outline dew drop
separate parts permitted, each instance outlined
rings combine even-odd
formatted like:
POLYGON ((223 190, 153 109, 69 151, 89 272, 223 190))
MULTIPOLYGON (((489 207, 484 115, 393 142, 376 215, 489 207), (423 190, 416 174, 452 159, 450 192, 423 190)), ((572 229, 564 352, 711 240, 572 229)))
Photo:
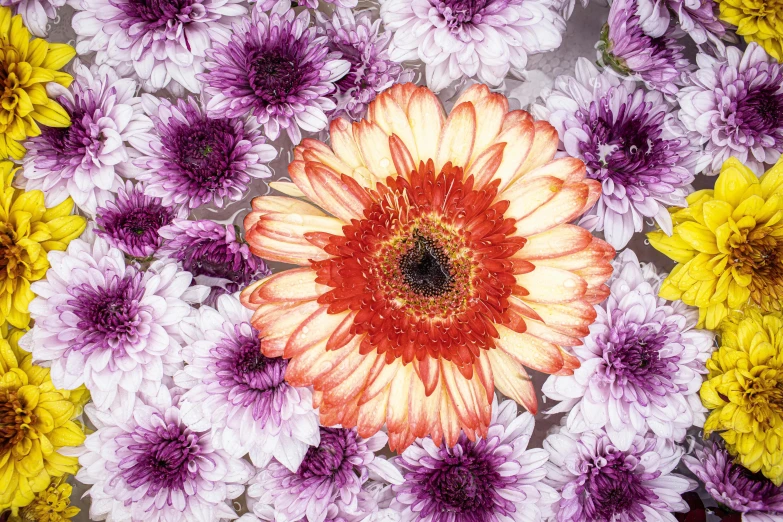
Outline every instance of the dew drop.
POLYGON ((379 163, 381 167, 385 169, 386 168, 390 165, 390 162, 388 158, 385 157, 381 159, 379 163))
POLYGON ((568 279, 563 283, 566 288, 571 288, 575 287, 576 284, 574 280, 572 279, 568 279))

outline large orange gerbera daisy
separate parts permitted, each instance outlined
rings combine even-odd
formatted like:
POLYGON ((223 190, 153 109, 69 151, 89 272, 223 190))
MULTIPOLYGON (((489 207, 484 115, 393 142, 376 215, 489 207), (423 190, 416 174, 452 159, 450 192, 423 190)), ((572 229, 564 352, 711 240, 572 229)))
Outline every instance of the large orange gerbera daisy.
POLYGON ((256 198, 245 222, 247 242, 259 257, 303 266, 261 279, 242 293, 243 304, 256 310, 253 318, 265 356, 290 358, 285 378, 295 386, 313 386, 323 425, 357 426, 362 437, 370 436, 386 423, 392 449, 406 448, 416 437, 430 436, 453 446, 462 430, 471 438, 487 433, 494 387, 535 413, 538 403, 525 367, 548 373, 570 374, 579 364, 565 347, 578 345, 596 315, 592 305, 605 299, 614 249, 582 228, 568 224, 592 206, 600 194, 600 183, 585 178, 584 163, 574 158, 553 159, 559 141, 555 129, 545 122, 534 122, 526 111, 508 111, 507 99, 482 85, 470 86, 447 117, 432 91, 407 83, 390 88, 370 104, 367 119, 352 124, 340 118, 330 124, 331 147, 315 140, 302 140, 288 169, 294 183, 276 183, 275 188, 291 197, 267 196, 256 198))

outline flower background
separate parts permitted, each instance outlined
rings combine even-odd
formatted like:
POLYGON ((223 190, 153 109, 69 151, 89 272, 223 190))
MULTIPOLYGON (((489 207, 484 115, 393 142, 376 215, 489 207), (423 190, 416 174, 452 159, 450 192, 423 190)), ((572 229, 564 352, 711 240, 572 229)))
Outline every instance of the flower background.
MULTIPOLYGON (((592 60, 595 55, 595 45, 610 10, 598 0, 592 2, 587 10, 577 4, 570 19, 561 46, 552 52, 528 56, 525 79, 506 78, 504 93, 509 97, 510 109, 528 108, 543 90, 553 87, 555 78, 562 74, 572 75, 578 58, 587 57, 592 60)), ((250 209, 251 198, 270 193, 269 181, 290 180, 286 167, 293 158, 293 145, 284 131, 280 135, 272 144, 280 154, 267 165, 273 176, 265 179, 251 178, 244 196, 241 200, 225 200, 221 209, 209 204, 191 210, 190 220, 209 219, 225 224, 232 224, 242 228, 243 219, 250 209)), ((564 414, 548 415, 544 412, 556 403, 539 392, 548 376, 531 370, 534 386, 540 399, 540 410, 535 416, 535 428, 529 444, 529 448, 541 448, 544 440, 551 428, 559 424, 564 414)), ((653 263, 659 272, 669 272, 676 265, 673 261, 650 246, 645 233, 655 229, 653 218, 645 218, 644 233, 634 233, 626 247, 636 253, 640 261, 653 263)), ((74 44, 75 36, 71 24, 73 10, 68 4, 58 9, 56 18, 50 21, 48 41, 74 44)), ((71 479, 73 487, 72 503, 83 510, 71 519, 76 522, 88 522, 88 498, 82 499, 82 495, 90 486, 71 479)), ((437 95, 448 112, 451 108, 459 92, 473 81, 466 83, 454 82, 437 95)), ((693 189, 711 188, 716 178, 700 175, 693 181, 693 189)), ((692 427, 685 441, 686 453, 690 453, 694 440, 701 440, 701 429, 692 427)), ((411 61, 415 83, 424 84, 424 63, 411 61)), ((707 507, 716 505, 701 483, 698 493, 707 507)), ((244 494, 233 502, 240 515, 248 511, 244 494)), ((688 41, 685 53, 692 62, 696 55, 696 48, 688 41)), ((276 262, 267 262, 268 267, 274 272, 289 266, 276 262)), ((680 463, 676 471, 693 478, 684 463, 680 463)), ((360 1, 356 9, 367 7, 371 3, 360 1)), ((328 11, 333 6, 321 3, 321 9, 328 11)), ((720 520, 716 515, 708 515, 708 520, 720 520)), ((90 56, 79 58, 88 65, 90 56)), ((602 232, 596 232, 596 236, 603 237, 602 232)), ((393 455, 384 450, 380 454, 393 455)))

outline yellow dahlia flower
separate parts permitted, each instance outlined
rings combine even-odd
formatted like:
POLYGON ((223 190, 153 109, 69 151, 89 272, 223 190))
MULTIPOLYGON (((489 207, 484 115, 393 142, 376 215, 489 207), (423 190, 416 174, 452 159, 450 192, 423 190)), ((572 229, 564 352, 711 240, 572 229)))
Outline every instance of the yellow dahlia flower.
POLYGON ((52 481, 46 489, 36 494, 32 503, 20 509, 16 515, 11 515, 8 522, 70 522, 72 517, 79 513, 80 509, 71 505, 72 485, 65 483, 65 476, 52 481))
POLYGON ((70 215, 74 204, 70 198, 52 208, 45 208, 44 194, 37 190, 25 192, 12 186, 13 176, 18 169, 9 161, 1 161, 0 166, 0 326, 6 322, 17 328, 26 328, 29 322, 28 304, 34 297, 29 284, 44 277, 49 265, 46 252, 53 250, 65 250, 70 241, 80 235, 85 228, 87 222, 83 217, 70 215))
POLYGON ((699 308, 699 326, 714 330, 730 311, 741 309, 749 300, 768 312, 781 310, 783 295, 783 159, 759 179, 735 158, 729 158, 723 165, 713 190, 700 190, 687 197, 688 209, 670 208, 674 229, 671 237, 660 231, 653 232, 648 235, 652 246, 678 262, 661 287, 660 295, 666 299, 683 301, 699 308))
POLYGON ((747 42, 756 42, 760 45, 772 56, 779 61, 783 61, 783 0, 718 0, 720 13, 718 18, 737 27, 737 34, 743 36, 747 42))
POLYGON ((432 91, 406 83, 383 92, 369 105, 367 118, 352 124, 340 118, 330 124, 331 145, 304 139, 288 168, 293 182, 272 185, 291 197, 261 196, 244 222, 251 250, 264 258, 300 265, 252 284, 242 294, 243 303, 256 311, 251 321, 260 334, 264 355, 289 359, 285 378, 293 385, 313 386, 323 425, 357 426, 361 436, 369 437, 386 424, 391 448, 403 449, 418 437, 430 436, 454 446, 462 431, 472 439, 487 433, 495 387, 533 412, 537 409, 536 395, 525 367, 552 374, 570 375, 579 364, 568 347, 580 345, 596 315, 593 305, 609 295, 605 282, 611 274, 612 247, 571 222, 594 205, 600 194, 600 182, 587 178, 584 163, 574 158, 553 159, 559 142, 554 128, 522 111, 508 111, 508 99, 479 84, 465 90, 448 116, 432 91))
POLYGON ((702 401, 705 407, 712 410, 704 426, 706 437, 713 431, 719 431, 731 453, 737 456, 741 464, 753 472, 760 471, 777 485, 783 484, 783 315, 778 312, 764 314, 756 308, 748 308, 741 313, 735 312, 722 322, 720 329, 720 348, 716 350, 706 364, 709 374, 700 391, 702 401))
POLYGON ((25 151, 19 143, 29 136, 38 136, 41 132, 37 122, 49 127, 66 127, 70 125, 70 117, 59 103, 49 98, 45 84, 52 82, 68 87, 73 79, 70 75, 60 71, 75 55, 75 49, 66 44, 49 43, 42 39, 31 39, 31 34, 23 24, 21 15, 12 16, 12 10, 8 7, 0 7, 0 75, 3 91, 0 95, 0 158, 21 159, 25 151))
POLYGON ((28 505, 34 500, 35 494, 44 491, 50 484, 51 478, 75 473, 77 469, 77 458, 62 456, 57 449, 81 445, 85 438, 82 427, 72 420, 79 414, 88 397, 85 387, 70 391, 56 390, 50 379, 49 370, 32 364, 32 356, 18 347, 18 340, 23 332, 17 330, 7 333, 5 327, 0 327, 0 511, 10 508, 14 509, 28 505))

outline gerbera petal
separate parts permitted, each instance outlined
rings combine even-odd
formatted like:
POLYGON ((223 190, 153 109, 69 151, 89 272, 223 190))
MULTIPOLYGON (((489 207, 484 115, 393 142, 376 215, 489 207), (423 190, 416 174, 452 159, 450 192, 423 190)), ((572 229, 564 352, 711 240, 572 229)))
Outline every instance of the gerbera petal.
POLYGON ((500 337, 496 342, 499 348, 524 366, 546 373, 553 373, 559 371, 564 363, 561 352, 557 345, 525 333, 521 334, 501 326, 497 326, 500 337))
POLYGON ((365 120, 353 124, 353 135, 361 153, 364 164, 373 176, 372 182, 383 182, 387 177, 395 175, 395 170, 388 141, 388 137, 379 126, 371 122, 365 120))
POLYGON ((589 190, 585 184, 565 185, 554 197, 516 223, 517 234, 527 237, 542 232, 560 224, 569 222, 578 217, 587 200, 589 190))
POLYGON ((581 251, 589 246, 594 237, 585 229, 575 225, 563 224, 543 232, 527 237, 527 241, 522 249, 515 253, 513 257, 528 260, 537 260, 560 257, 581 251))
POLYGON ((306 163, 305 170, 309 178, 314 191, 318 193, 322 207, 335 216, 345 222, 349 222, 353 219, 360 219, 363 215, 363 209, 370 204, 371 200, 368 194, 353 178, 343 175, 342 178, 331 169, 316 163, 306 163))
POLYGON ((530 413, 536 415, 538 408, 537 399, 531 378, 527 373, 524 367, 513 358, 505 352, 501 350, 491 350, 487 352, 491 364, 496 386, 501 393, 515 401, 526 408, 530 413))
POLYGON ((407 110, 407 115, 415 140, 420 161, 425 161, 429 159, 435 159, 442 129, 445 121, 445 117, 440 103, 432 92, 424 88, 419 88, 412 94, 407 110))
POLYGON ((247 302, 255 304, 262 304, 272 302, 309 301, 317 298, 330 288, 315 282, 316 272, 309 268, 299 268, 278 273, 263 279, 263 283, 255 287, 251 295, 247 298, 247 302))
POLYGON ((413 160, 414 164, 418 164, 419 158, 413 133, 406 114, 402 107, 395 101, 390 91, 386 91, 377 96, 373 103, 370 104, 368 111, 368 119, 376 124, 389 136, 395 135, 405 146, 413 160))
POLYGON ((472 152, 476 130, 476 114, 472 103, 464 103, 455 107, 450 114, 441 133, 435 164, 436 171, 440 171, 445 164, 450 162, 454 166, 466 167, 472 152))

